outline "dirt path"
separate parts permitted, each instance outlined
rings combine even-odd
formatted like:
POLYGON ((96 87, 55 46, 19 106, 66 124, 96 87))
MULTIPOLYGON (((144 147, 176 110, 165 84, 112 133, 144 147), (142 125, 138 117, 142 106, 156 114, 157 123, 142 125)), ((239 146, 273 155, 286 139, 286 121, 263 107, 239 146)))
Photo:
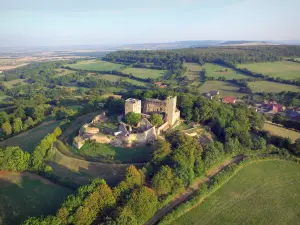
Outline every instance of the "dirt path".
POLYGON ((190 197, 200 188, 201 184, 205 183, 211 180, 211 178, 217 174, 230 164, 235 163, 240 161, 244 158, 243 154, 238 156, 234 157, 223 162, 222 164, 215 168, 209 171, 206 176, 202 178, 195 181, 191 186, 187 188, 185 192, 181 194, 174 199, 167 205, 163 208, 158 211, 157 212, 151 219, 147 221, 144 225, 154 225, 158 223, 160 219, 176 207, 187 200, 190 197))

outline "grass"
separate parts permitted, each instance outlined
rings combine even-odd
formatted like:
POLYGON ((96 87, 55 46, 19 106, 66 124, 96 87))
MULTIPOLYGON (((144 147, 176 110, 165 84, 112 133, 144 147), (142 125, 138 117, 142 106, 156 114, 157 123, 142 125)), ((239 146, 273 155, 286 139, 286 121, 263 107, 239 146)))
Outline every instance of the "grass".
POLYGON ((280 78, 288 80, 293 79, 299 79, 300 77, 300 64, 298 63, 287 61, 278 61, 276 62, 267 62, 259 63, 243 64, 239 64, 238 67, 241 68, 246 68, 251 71, 265 75, 269 75, 271 77, 280 77, 280 78))
POLYGON ((43 138, 49 133, 53 132, 54 129, 59 125, 59 121, 49 120, 48 120, 36 127, 18 135, 14 137, 4 140, 0 142, 0 146, 3 148, 7 146, 19 146, 25 151, 32 153, 34 149, 43 138))
POLYGON ((229 68, 216 64, 210 63, 206 63, 203 67, 206 71, 206 76, 208 77, 212 77, 216 79, 220 77, 224 77, 227 79, 225 80, 240 79, 249 78, 249 76, 244 75, 237 72, 229 68))
POLYGON ((97 158, 110 159, 114 161, 114 162, 123 163, 142 163, 151 160, 152 150, 150 147, 146 146, 142 147, 124 148, 119 147, 115 147, 109 144, 91 143, 87 143, 79 150, 77 150, 77 153, 82 156, 99 157, 97 158))
POLYGON ((239 93, 238 90, 240 87, 236 85, 229 82, 223 81, 207 81, 200 87, 200 91, 204 92, 208 92, 212 90, 219 90, 220 92, 220 97, 229 96, 241 97, 246 95, 248 94, 243 93, 239 93))
POLYGON ((125 66, 121 64, 117 64, 109 62, 98 60, 83 60, 85 61, 81 61, 75 64, 69 64, 68 66, 75 69, 87 70, 100 71, 109 71, 116 70, 120 70, 125 66))
POLYGON ((52 183, 45 179, 37 175, 26 172, 24 173, 0 171, 0 224, 20 224, 30 216, 38 216, 51 214, 55 214, 60 205, 63 201, 65 197, 72 193, 71 189, 66 188, 52 183))
POLYGON ((300 88, 297 86, 285 84, 272 82, 266 81, 255 81, 253 82, 248 82, 248 84, 251 89, 254 93, 260 92, 277 93, 284 91, 299 92, 300 90, 300 88))
POLYGON ((91 179, 102 178, 106 180, 109 185, 114 185, 121 181, 124 177, 128 164, 114 164, 104 163, 98 162, 88 161, 83 158, 73 154, 63 143, 58 141, 54 146, 50 155, 47 159, 47 164, 53 168, 53 174, 61 178, 66 182, 74 184, 79 186, 80 185, 88 184, 91 179))
POLYGON ((195 63, 184 63, 184 66, 187 67, 188 71, 184 74, 188 77, 189 80, 193 80, 197 82, 198 81, 199 83, 203 81, 202 77, 201 79, 201 74, 200 74, 202 70, 202 68, 199 64, 195 63))
POLYGON ((198 206, 181 217, 172 224, 177 225, 188 225, 197 224, 201 225, 238 224, 270 224, 274 225, 289 224, 299 224, 300 216, 299 212, 300 204, 300 164, 286 161, 267 161, 248 165, 243 169, 234 177, 218 190, 206 199, 198 206))
POLYGON ((58 68, 60 69, 55 69, 57 72, 58 73, 54 76, 57 77, 63 76, 74 73, 74 71, 65 69, 58 68))
POLYGON ((300 133, 295 131, 290 130, 283 127, 280 127, 272 124, 266 123, 264 123, 264 125, 263 130, 268 131, 270 134, 287 138, 290 138, 293 142, 298 139, 300 138, 300 133))
POLYGON ((102 74, 104 75, 100 75, 100 78, 106 80, 114 82, 120 80, 120 79, 124 81, 126 81, 132 84, 140 86, 146 86, 147 84, 147 83, 131 79, 120 76, 107 74, 102 74))
POLYGON ((14 79, 16 80, 6 81, 3 82, 4 84, 7 88, 11 88, 16 85, 19 84, 25 84, 25 80, 23 79, 14 79))
POLYGON ((149 78, 154 79, 159 78, 165 76, 168 72, 165 70, 156 70, 152 69, 136 68, 127 68, 122 71, 122 72, 128 74, 134 74, 132 75, 139 78, 143 78, 145 79, 149 78))

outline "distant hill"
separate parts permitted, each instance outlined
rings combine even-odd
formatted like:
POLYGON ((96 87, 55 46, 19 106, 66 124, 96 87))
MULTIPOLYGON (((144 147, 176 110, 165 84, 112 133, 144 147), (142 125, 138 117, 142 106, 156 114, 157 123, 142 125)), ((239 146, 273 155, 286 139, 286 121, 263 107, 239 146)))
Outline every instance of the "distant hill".
POLYGON ((233 46, 234 45, 272 45, 272 43, 264 41, 227 41, 221 44, 222 46, 227 45, 233 46))

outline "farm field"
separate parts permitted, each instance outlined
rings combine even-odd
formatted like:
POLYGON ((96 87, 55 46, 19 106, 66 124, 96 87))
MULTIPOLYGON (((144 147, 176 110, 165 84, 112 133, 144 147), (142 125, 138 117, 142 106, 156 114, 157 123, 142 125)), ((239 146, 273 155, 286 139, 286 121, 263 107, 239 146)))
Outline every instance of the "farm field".
POLYGON ((165 70, 156 70, 152 69, 134 68, 127 68, 121 71, 124 73, 129 74, 134 74, 132 75, 138 78, 143 78, 145 79, 149 78, 154 79, 159 78, 167 74, 168 72, 165 70))
POLYGON ((175 221, 171 224, 178 225, 194 225, 199 224, 203 225, 236 224, 270 224, 275 225, 290 224, 299 224, 300 216, 299 212, 300 204, 300 164, 287 161, 279 161, 275 160, 271 161, 260 162, 251 164, 242 169, 232 178, 218 190, 207 198, 204 202, 175 221))
POLYGON ((114 82, 119 80, 121 79, 135 85, 144 86, 148 85, 147 84, 147 83, 131 79, 120 76, 107 74, 102 74, 104 75, 100 75, 100 78, 105 80, 112 81, 114 82))
POLYGON ((0 225, 12 224, 20 224, 30 216, 38 216, 51 214, 55 213, 66 196, 72 193, 72 190, 55 184, 35 174, 26 172, 24 173, 14 172, 0 171, 0 225))
POLYGON ((287 61, 279 61, 275 62, 269 62, 259 63, 243 64, 239 64, 238 67, 241 68, 246 68, 251 71, 265 75, 266 75, 277 78, 278 77, 288 80, 295 79, 299 79, 300 77, 300 64, 298 63, 287 61))
POLYGON ((290 130, 283 127, 281 127, 267 123, 264 123, 263 130, 268 131, 270 134, 287 138, 290 138, 293 142, 300 138, 300 133, 295 131, 290 130))
POLYGON ((116 70, 120 70, 125 66, 121 64, 117 64, 109 62, 98 60, 84 60, 86 61, 81 61, 75 64, 73 64, 67 65, 70 67, 76 69, 88 70, 99 71, 109 71, 116 70))
POLYGON ((241 97, 247 95, 246 93, 239 93, 238 91, 240 87, 231 83, 224 81, 207 81, 200 87, 200 91, 203 92, 208 92, 212 90, 219 90, 220 92, 220 97, 229 96, 241 97))
POLYGON ((278 93, 284 91, 298 92, 300 91, 300 87, 292 85, 285 84, 272 82, 266 81, 256 81, 252 82, 248 82, 249 87, 251 88, 252 92, 256 93, 259 92, 278 93))
POLYGON ((59 121, 49 120, 44 122, 36 127, 18 135, 14 137, 4 140, 0 142, 0 147, 5 148, 3 147, 10 146, 18 146, 25 151, 32 153, 35 147, 37 146, 41 139, 43 139, 47 134, 52 132, 59 124, 59 121))
POLYGON ((244 75, 237 72, 229 68, 217 64, 209 63, 205 63, 203 67, 206 71, 206 76, 208 77, 212 77, 215 79, 219 78, 220 77, 225 77, 227 81, 228 80, 237 79, 242 79, 249 78, 249 76, 244 75))
POLYGON ((58 149, 65 145, 55 144, 50 155, 47 159, 46 163, 53 168, 53 174, 61 178, 65 181, 72 183, 76 185, 80 185, 89 184, 90 180, 98 177, 105 179, 107 183, 112 185, 118 182, 123 179, 127 168, 130 164, 113 164, 97 162, 88 161, 83 159, 77 158, 70 152, 66 149, 62 149, 63 153, 58 149), (68 155, 64 154, 68 152, 68 155))
POLYGON ((187 67, 188 71, 184 74, 190 79, 188 80, 194 80, 200 82, 204 81, 203 80, 201 76, 201 73, 202 69, 201 65, 200 65, 196 63, 184 63, 184 66, 187 67))

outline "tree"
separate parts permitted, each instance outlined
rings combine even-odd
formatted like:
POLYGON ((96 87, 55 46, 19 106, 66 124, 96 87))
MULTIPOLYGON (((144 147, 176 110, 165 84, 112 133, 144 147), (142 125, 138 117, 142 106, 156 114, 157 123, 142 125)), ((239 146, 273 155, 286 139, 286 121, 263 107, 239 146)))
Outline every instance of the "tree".
POLYGON ((2 129, 6 135, 7 136, 11 134, 12 132, 12 127, 10 123, 8 122, 4 122, 6 123, 3 123, 1 127, 2 129))
POLYGON ((171 153, 171 145, 167 141, 158 139, 160 140, 158 140, 156 141, 153 146, 154 149, 152 161, 153 162, 157 164, 159 164, 165 160, 167 156, 171 153))
POLYGON ((149 117, 151 118, 149 119, 152 125, 155 126, 159 126, 163 124, 164 122, 161 115, 159 114, 153 114, 149 117))
POLYGON ((6 123, 4 122, 9 122, 9 117, 7 113, 5 112, 0 112, 0 124, 2 127, 2 124, 6 123))
POLYGON ((172 170, 169 166, 162 166, 159 172, 156 174, 155 175, 152 180, 152 186, 153 188, 159 196, 169 194, 172 190, 173 184, 175 179, 174 174, 172 170))
POLYGON ((26 118, 26 114, 25 113, 24 108, 19 106, 14 112, 13 115, 14 113, 14 117, 17 117, 22 119, 26 118))
POLYGON ((141 114, 132 112, 130 112, 126 114, 125 119, 126 123, 130 125, 135 126, 140 122, 141 118, 141 114))
POLYGON ((26 129, 31 127, 34 126, 34 122, 32 118, 30 117, 28 117, 26 121, 25 119, 24 126, 24 130, 26 126, 26 129))
POLYGON ((59 137, 62 133, 62 129, 61 131, 60 127, 56 127, 53 132, 53 133, 55 137, 59 137))
POLYGON ((8 147, 5 149, 0 149, 0 170, 22 171, 26 171, 29 167, 30 159, 30 154, 26 152, 24 152, 21 148, 17 147, 8 147))
POLYGON ((45 110, 43 106, 37 106, 33 108, 33 114, 32 116, 34 119, 39 121, 44 119, 45 114, 45 110))
POLYGON ((13 123, 13 127, 14 133, 18 133, 22 130, 23 126, 23 122, 22 122, 21 118, 15 118, 13 123))

